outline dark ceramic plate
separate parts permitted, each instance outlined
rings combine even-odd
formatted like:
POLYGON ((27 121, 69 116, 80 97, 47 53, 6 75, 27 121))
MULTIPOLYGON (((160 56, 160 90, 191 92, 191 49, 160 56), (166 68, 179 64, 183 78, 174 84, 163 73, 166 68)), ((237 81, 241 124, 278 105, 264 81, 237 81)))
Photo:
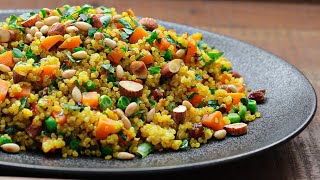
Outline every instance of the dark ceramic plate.
MULTIPOLYGON (((236 137, 228 137, 224 140, 219 142, 213 140, 197 149, 191 149, 187 151, 155 153, 150 155, 144 159, 137 158, 131 161, 112 160, 108 161, 95 157, 91 157, 69 158, 65 159, 57 157, 46 157, 42 154, 23 152, 13 155, 0 152, 0 165, 4 167, 10 167, 30 172, 63 173, 82 175, 91 173, 100 174, 121 174, 136 173, 140 174, 150 172, 154 173, 189 169, 215 165, 238 159, 247 157, 271 148, 292 138, 298 134, 309 124, 313 117, 317 106, 316 94, 311 84, 301 72, 285 61, 265 51, 240 41, 228 37, 181 25, 162 21, 159 23, 166 27, 176 29, 178 33, 188 32, 190 34, 194 32, 201 32, 204 36, 204 40, 221 51, 225 52, 225 56, 233 63, 234 70, 240 72, 245 78, 247 86, 253 90, 262 89, 267 89, 267 101, 257 107, 263 116, 248 124, 249 130, 247 135, 236 137)), ((1 22, 12 13, 19 14, 25 11, 1 11, 0 16, 1 22)))

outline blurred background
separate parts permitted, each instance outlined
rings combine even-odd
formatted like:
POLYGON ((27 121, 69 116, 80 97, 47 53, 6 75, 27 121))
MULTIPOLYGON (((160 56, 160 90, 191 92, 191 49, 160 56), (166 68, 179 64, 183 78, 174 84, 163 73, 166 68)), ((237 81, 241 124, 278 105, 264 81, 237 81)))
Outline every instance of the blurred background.
MULTIPOLYGON (((7 9, 39 9, 44 7, 51 8, 59 7, 66 4, 73 5, 77 5, 90 4, 96 6, 100 6, 115 7, 119 13, 129 8, 134 11, 136 15, 144 17, 147 16, 167 21, 188 25, 233 37, 247 42, 262 48, 273 53, 289 62, 301 70, 312 83, 318 94, 320 94, 320 74, 319 70, 320 64, 319 60, 320 54, 320 0, 246 0, 230 1, 192 0, 152 0, 148 1, 142 0, 85 0, 62 0, 58 1, 48 0, 0 0, 0 11, 7 9)), ((269 151, 250 158, 229 164, 227 166, 215 167, 214 171, 219 173, 211 174, 212 169, 206 169, 198 174, 203 177, 216 177, 216 175, 222 176, 226 178, 234 178, 243 177, 257 179, 320 179, 320 133, 318 133, 320 128, 320 116, 318 112, 311 123, 302 133, 286 144, 277 147, 269 151), (210 173, 202 173, 206 171, 210 173)))

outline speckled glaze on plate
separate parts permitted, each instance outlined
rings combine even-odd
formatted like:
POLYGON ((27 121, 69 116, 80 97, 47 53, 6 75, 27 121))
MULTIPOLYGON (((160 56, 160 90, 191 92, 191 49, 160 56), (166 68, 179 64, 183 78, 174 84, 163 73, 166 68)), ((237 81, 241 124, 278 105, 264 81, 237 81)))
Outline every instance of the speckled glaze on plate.
MULTIPOLYGON (((257 107, 263 116, 248 124, 249 131, 246 135, 238 137, 228 137, 222 141, 217 141, 213 140, 197 149, 191 149, 186 151, 154 153, 143 159, 137 158, 131 161, 111 160, 107 161, 97 157, 63 158, 56 156, 48 156, 41 153, 23 152, 16 154, 7 154, 0 151, 0 166, 8 168, 13 168, 31 173, 57 174, 61 173, 80 176, 94 173, 96 175, 120 175, 152 173, 161 173, 171 171, 180 171, 207 166, 212 166, 247 157, 271 148, 279 144, 289 140, 301 132, 311 121, 315 113, 317 105, 317 101, 315 92, 311 84, 301 72, 285 61, 265 51, 253 46, 237 40, 221 35, 185 26, 167 22, 158 21, 167 28, 175 29, 179 33, 187 32, 190 34, 194 32, 199 32, 203 33, 204 39, 208 44, 215 47, 221 51, 225 52, 224 56, 228 58, 232 63, 233 69, 243 75, 248 88, 253 90, 262 89, 267 89, 267 98, 265 103, 257 107)), ((0 20, 2 21, 11 14, 21 14, 27 10, 12 10, 10 11, 0 11, 0 20)))

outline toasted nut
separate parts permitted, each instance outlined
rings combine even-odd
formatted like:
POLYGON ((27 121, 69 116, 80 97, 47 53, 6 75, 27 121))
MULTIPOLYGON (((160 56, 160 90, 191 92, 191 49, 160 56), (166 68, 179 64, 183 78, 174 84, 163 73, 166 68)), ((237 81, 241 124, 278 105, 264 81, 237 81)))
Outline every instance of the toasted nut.
POLYGON ((31 34, 27 34, 26 36, 26 40, 29 42, 32 42, 33 40, 33 36, 31 34))
POLYGON ((45 24, 41 21, 37 21, 35 24, 35 25, 38 29, 42 29, 40 28, 45 24))
POLYGON ((262 103, 264 101, 266 93, 266 90, 264 89, 260 90, 258 90, 253 92, 249 94, 248 98, 254 100, 258 103, 262 103))
POLYGON ((36 32, 35 34, 35 38, 36 36, 39 40, 41 38, 43 34, 40 32, 36 32))
POLYGON ((147 113, 147 117, 145 118, 147 118, 147 122, 149 122, 153 121, 155 113, 155 108, 154 108, 150 109, 151 110, 147 113))
POLYGON ((117 108, 116 111, 116 112, 118 116, 118 117, 122 117, 124 114, 124 113, 121 109, 117 108))
POLYGON ((10 67, 7 66, 3 64, 0 64, 0 71, 4 73, 10 72, 11 71, 10 67))
POLYGON ((235 123, 233 124, 225 125, 224 128, 227 132, 228 134, 233 135, 242 135, 247 133, 247 124, 243 123, 235 123))
POLYGON ((236 86, 232 84, 229 84, 228 83, 227 88, 230 92, 234 93, 238 92, 238 90, 236 86))
POLYGON ((44 35, 48 33, 49 29, 50 28, 46 25, 45 25, 41 27, 40 32, 44 35))
POLYGON ((13 31, 4 29, 0 29, 0 43, 5 43, 13 41, 15 39, 15 35, 13 31))
POLYGON ((125 128, 128 129, 132 128, 131 127, 131 123, 129 119, 124 115, 122 115, 121 118, 122 123, 123 123, 125 128))
POLYGON ((20 146, 14 143, 7 143, 2 145, 1 144, 1 148, 6 152, 11 153, 18 153, 20 150, 20 146))
POLYGON ((117 44, 115 41, 108 38, 106 38, 104 39, 106 46, 113 48, 114 48, 118 45, 117 44))
POLYGON ((142 25, 145 26, 147 30, 152 31, 153 31, 153 30, 158 28, 158 24, 156 20, 155 19, 146 17, 147 18, 143 18, 138 22, 142 25))
POLYGON ((130 160, 134 158, 135 156, 136 155, 126 152, 119 152, 116 157, 118 158, 116 159, 129 160, 130 160))
POLYGON ((103 34, 99 32, 96 32, 94 35, 94 39, 98 41, 99 40, 101 40, 105 38, 103 34))
POLYGON ((232 75, 232 76, 236 78, 240 78, 241 76, 239 73, 231 70, 231 71, 228 72, 232 75))
POLYGON ((154 98, 154 100, 158 102, 163 96, 163 94, 160 89, 156 88, 153 92, 153 94, 152 94, 154 98))
POLYGON ((186 113, 187 109, 186 106, 182 105, 179 105, 179 106, 173 109, 173 118, 177 124, 183 123, 186 117, 186 113))
POLYGON ((56 16, 51 16, 45 19, 44 20, 44 24, 48 26, 52 26, 55 22, 56 23, 60 21, 60 17, 56 16))
POLYGON ((139 107, 137 103, 135 102, 133 102, 129 104, 125 110, 125 114, 128 118, 130 116, 137 111, 139 107))
POLYGON ((36 26, 32 26, 30 29, 30 31, 31 35, 35 36, 35 33, 38 32, 39 32, 39 30, 36 26))
POLYGON ((146 79, 148 75, 148 70, 144 62, 142 61, 133 61, 130 65, 130 69, 131 73, 137 76, 137 78, 144 79, 146 79))
POLYGON ((90 27, 91 28, 92 27, 91 24, 84 22, 77 22, 73 24, 80 30, 84 31, 88 31, 90 27))
POLYGON ((88 55, 86 51, 79 51, 72 54, 72 56, 76 59, 83 59, 87 58, 88 55))
POLYGON ((101 28, 103 26, 100 20, 97 15, 92 15, 92 26, 96 28, 101 28))
POLYGON ((82 93, 81 92, 77 86, 75 86, 72 91, 72 98, 73 98, 75 102, 81 102, 82 97, 82 93))
POLYGON ((49 37, 50 36, 53 35, 64 35, 66 33, 66 29, 64 25, 60 23, 56 23, 52 25, 48 32, 49 37))
POLYGON ((80 30, 76 27, 74 26, 70 26, 66 28, 66 32, 69 33, 75 33, 79 31, 80 30))
POLYGON ((26 27, 28 28, 25 28, 25 32, 26 34, 30 33, 30 28, 26 27))
POLYGON ((187 109, 191 109, 193 106, 189 101, 185 100, 182 102, 182 105, 186 106, 187 109))
POLYGON ((14 70, 13 71, 13 79, 14 83, 18 83, 24 80, 25 76, 18 73, 14 70))
POLYGON ((21 61, 21 58, 13 58, 13 60, 16 64, 17 63, 21 61))
POLYGON ((43 9, 46 13, 48 16, 52 11, 52 10, 48 8, 43 8, 43 9))
POLYGON ((117 65, 116 70, 116 76, 118 80, 121 80, 125 75, 124 71, 121 65, 117 65))
POLYGON ((214 137, 219 140, 224 139, 225 138, 227 133, 226 130, 222 129, 222 130, 215 131, 214 133, 214 137))
POLYGON ((162 68, 160 72, 162 77, 168 79, 172 77, 174 77, 172 76, 179 72, 181 65, 181 61, 183 60, 179 59, 174 59, 169 62, 162 68))
POLYGON ((63 71, 62 76, 64 78, 68 79, 74 76, 76 72, 76 70, 72 69, 67 70, 63 71))
POLYGON ((26 27, 30 27, 34 26, 36 22, 41 21, 41 19, 39 15, 40 14, 36 14, 32 16, 27 20, 21 23, 22 26, 26 27))
POLYGON ((124 96, 131 98, 137 98, 141 96, 142 96, 143 90, 143 85, 140 84, 133 81, 120 81, 119 84, 119 90, 121 95, 124 96))
POLYGON ((67 27, 71 25, 74 21, 75 20, 66 20, 68 21, 64 22, 64 25, 67 27))
POLYGON ((175 55, 176 58, 183 58, 185 56, 186 50, 184 49, 181 49, 177 50, 177 51, 175 55))
POLYGON ((195 123, 189 131, 189 136, 195 139, 198 139, 200 137, 205 137, 204 129, 202 123, 195 123))

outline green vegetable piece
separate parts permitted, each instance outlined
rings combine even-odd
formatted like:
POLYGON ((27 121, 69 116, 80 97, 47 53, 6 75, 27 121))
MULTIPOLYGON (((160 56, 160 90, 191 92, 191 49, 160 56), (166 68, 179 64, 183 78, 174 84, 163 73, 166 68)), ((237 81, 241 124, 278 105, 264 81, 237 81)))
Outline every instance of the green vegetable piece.
POLYGON ((15 131, 13 127, 10 127, 5 130, 5 131, 8 135, 12 135, 15 131))
POLYGON ((81 47, 76 47, 78 48, 74 48, 74 52, 82 51, 84 49, 81 47))
POLYGON ((154 151, 154 149, 153 145, 147 142, 145 142, 140 144, 139 143, 138 148, 136 153, 142 157, 143 158, 144 158, 148 155, 154 151))
POLYGON ((179 149, 182 150, 187 150, 187 149, 189 145, 188 139, 183 139, 182 143, 181 144, 179 149))
POLYGON ((47 130, 50 132, 55 132, 57 129, 57 124, 55 119, 51 116, 49 116, 45 121, 45 125, 47 130))
POLYGON ((118 19, 117 21, 122 24, 125 28, 130 29, 132 29, 131 25, 124 19, 118 19))
POLYGON ((19 108, 19 112, 20 111, 25 107, 28 97, 23 97, 21 100, 21 104, 19 108))
POLYGON ((243 118, 244 120, 247 110, 246 106, 242 105, 240 105, 238 113, 242 120, 243 118))
POLYGON ((27 59, 31 59, 31 58, 35 60, 36 61, 40 60, 39 59, 39 57, 33 53, 32 48, 31 50, 30 46, 26 53, 26 57, 27 59))
POLYGON ((94 37, 94 34, 97 32, 98 28, 97 28, 91 27, 93 28, 89 28, 88 31, 88 36, 90 37, 94 37))
POLYGON ((143 102, 138 98, 133 98, 132 97, 131 102, 136 102, 137 104, 141 104, 143 102))
POLYGON ((127 140, 127 137, 124 133, 122 129, 119 133, 120 137, 125 141, 127 140))
POLYGON ((96 68, 95 67, 91 67, 90 70, 92 72, 96 72, 96 68))
POLYGON ((129 37, 129 35, 127 33, 123 32, 121 32, 120 35, 122 39, 128 39, 129 37))
POLYGON ((106 110, 107 108, 111 108, 112 106, 112 100, 109 96, 105 95, 101 95, 103 96, 100 96, 99 101, 99 106, 101 110, 106 110))
POLYGON ((159 74, 161 69, 160 66, 156 66, 148 68, 148 70, 151 75, 158 74, 159 74))
POLYGON ((246 98, 241 98, 240 100, 243 105, 247 106, 248 104, 248 99, 246 98))
POLYGON ((257 104, 255 100, 252 100, 250 99, 249 98, 247 107, 248 109, 251 113, 252 114, 256 113, 257 108, 257 104))
POLYGON ((67 104, 63 104, 64 107, 69 110, 81 110, 85 108, 87 106, 74 106, 67 104))
POLYGON ((21 51, 20 49, 14 48, 12 49, 14 50, 12 50, 14 58, 23 58, 24 56, 21 51))
POLYGON ((170 43, 174 45, 178 45, 180 49, 186 49, 186 47, 182 46, 182 44, 172 38, 171 35, 168 35, 166 38, 170 43))
POLYGON ((112 155, 113 151, 111 147, 102 147, 100 150, 102 155, 104 156, 111 155, 112 155))
POLYGON ((226 66, 221 66, 221 72, 227 72, 231 69, 230 68, 224 67, 226 66))
POLYGON ((116 82, 116 77, 114 75, 110 74, 108 76, 108 82, 116 82))
POLYGON ((194 95, 199 94, 198 92, 194 92, 189 96, 188 97, 189 100, 193 98, 194 95))
POLYGON ((36 13, 33 12, 29 12, 31 13, 24 13, 19 16, 23 21, 27 20, 28 19, 36 13))
POLYGON ((241 117, 236 113, 230 113, 229 112, 228 117, 232 124, 235 123, 237 123, 241 121, 241 117))
POLYGON ((123 96, 121 96, 118 101, 117 103, 117 107, 123 110, 127 109, 126 108, 130 103, 129 99, 127 97, 123 96))
MULTIPOLYGON (((42 9, 40 11, 42 15, 42 19, 46 18, 46 15, 47 15, 45 10, 42 9)), ((60 9, 59 9, 60 10, 60 9)), ((61 12, 61 11, 60 12, 61 12)))
POLYGON ((175 105, 175 103, 173 101, 170 105, 169 103, 168 110, 171 111, 174 109, 175 105))
POLYGON ((209 65, 213 62, 219 59, 223 54, 223 52, 218 52, 220 53, 207 53, 207 55, 212 59, 208 61, 207 61, 204 66, 205 66, 205 67, 209 65))
POLYGON ((170 50, 166 50, 164 56, 165 61, 168 61, 172 60, 172 55, 170 50))
POLYGON ((152 44, 154 41, 155 40, 158 38, 158 35, 156 31, 153 31, 150 36, 146 39, 146 43, 147 42, 150 44, 152 44))
POLYGON ((237 113, 238 112, 238 108, 235 106, 232 107, 233 112, 237 113))
POLYGON ((95 85, 93 81, 92 80, 88 80, 88 81, 83 84, 83 85, 87 90, 91 91, 95 89, 95 85))
POLYGON ((149 100, 149 105, 150 103, 151 107, 154 107, 156 104, 156 102, 152 100, 149 100))
POLYGON ((0 138, 0 146, 4 144, 11 143, 13 142, 11 138, 8 134, 3 134, 5 135, 1 135, 0 138))
POLYGON ((210 90, 211 94, 215 94, 216 89, 215 88, 211 88, 210 90))
POLYGON ((80 140, 76 139, 73 139, 71 140, 69 145, 71 149, 76 150, 78 150, 80 146, 80 140))
POLYGON ((202 76, 199 74, 195 74, 195 80, 202 80, 202 76))
POLYGON ((218 100, 208 100, 207 106, 212 107, 215 109, 219 106, 218 100))
POLYGON ((111 18, 111 14, 105 14, 104 16, 100 17, 100 20, 103 25, 104 29, 105 28, 110 24, 111 18))
POLYGON ((134 32, 133 31, 132 29, 124 28, 122 29, 126 34, 130 35, 134 32))
POLYGON ((115 71, 112 65, 110 64, 105 64, 101 65, 103 68, 112 73, 116 72, 115 71))

